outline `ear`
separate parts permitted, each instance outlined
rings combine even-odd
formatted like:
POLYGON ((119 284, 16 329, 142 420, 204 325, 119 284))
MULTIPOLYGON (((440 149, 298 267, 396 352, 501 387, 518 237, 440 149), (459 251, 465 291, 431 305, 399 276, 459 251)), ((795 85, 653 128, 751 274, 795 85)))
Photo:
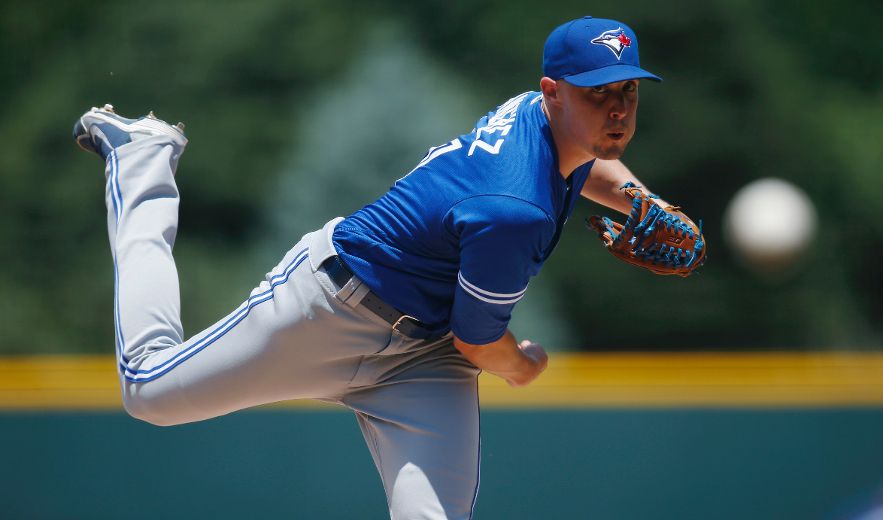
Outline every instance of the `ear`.
POLYGON ((559 86, 557 81, 547 77, 543 77, 540 81, 540 88, 543 94, 546 105, 558 106, 561 102, 559 92, 559 86))

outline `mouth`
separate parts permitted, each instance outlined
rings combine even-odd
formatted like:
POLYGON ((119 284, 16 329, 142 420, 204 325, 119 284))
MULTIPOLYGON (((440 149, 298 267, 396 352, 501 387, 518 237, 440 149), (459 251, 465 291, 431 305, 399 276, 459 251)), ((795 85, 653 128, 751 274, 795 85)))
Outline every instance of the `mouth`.
POLYGON ((606 135, 611 139, 615 141, 617 141, 623 139, 625 135, 625 132, 607 132, 606 135))

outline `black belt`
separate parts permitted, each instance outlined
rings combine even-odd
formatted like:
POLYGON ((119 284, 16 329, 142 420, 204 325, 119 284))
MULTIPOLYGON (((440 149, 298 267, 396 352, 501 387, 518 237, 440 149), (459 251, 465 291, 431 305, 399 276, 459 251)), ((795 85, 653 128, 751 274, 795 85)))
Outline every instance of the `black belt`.
MULTIPOLYGON (((370 290, 361 300, 361 305, 390 324, 394 330, 410 338, 426 340, 441 337, 434 334, 416 319, 401 312, 381 299, 370 290)), ((354 275, 337 255, 325 260, 320 266, 338 287, 344 287, 354 275)))

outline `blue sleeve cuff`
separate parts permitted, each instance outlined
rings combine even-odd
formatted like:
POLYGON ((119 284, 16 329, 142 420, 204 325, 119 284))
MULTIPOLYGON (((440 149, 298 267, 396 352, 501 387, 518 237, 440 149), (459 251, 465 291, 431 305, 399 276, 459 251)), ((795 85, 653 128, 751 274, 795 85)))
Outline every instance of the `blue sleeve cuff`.
POLYGON ((464 342, 475 345, 482 345, 498 340, 504 335, 511 317, 511 312, 515 305, 515 301, 508 303, 492 303, 479 299, 466 291, 463 285, 458 284, 455 294, 454 303, 451 316, 451 328, 455 336, 464 342))

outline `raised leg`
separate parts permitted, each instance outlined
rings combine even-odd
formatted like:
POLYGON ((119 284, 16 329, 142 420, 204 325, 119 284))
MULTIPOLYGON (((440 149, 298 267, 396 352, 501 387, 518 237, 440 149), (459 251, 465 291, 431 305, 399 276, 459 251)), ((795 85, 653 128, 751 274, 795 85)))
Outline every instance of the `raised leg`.
POLYGON ((160 426, 203 420, 247 407, 288 399, 313 397, 334 400, 344 393, 364 354, 378 351, 389 342, 390 329, 373 323, 336 299, 320 278, 326 274, 316 271, 322 257, 334 253, 329 236, 334 222, 302 239, 234 311, 204 331, 185 341, 180 316, 178 276, 172 252, 177 228, 178 192, 175 182, 176 164, 187 142, 179 131, 154 118, 124 119, 105 109, 94 109, 81 117, 74 131, 81 146, 106 158, 108 227, 116 279, 114 314, 119 369, 124 405, 132 415, 160 426))

